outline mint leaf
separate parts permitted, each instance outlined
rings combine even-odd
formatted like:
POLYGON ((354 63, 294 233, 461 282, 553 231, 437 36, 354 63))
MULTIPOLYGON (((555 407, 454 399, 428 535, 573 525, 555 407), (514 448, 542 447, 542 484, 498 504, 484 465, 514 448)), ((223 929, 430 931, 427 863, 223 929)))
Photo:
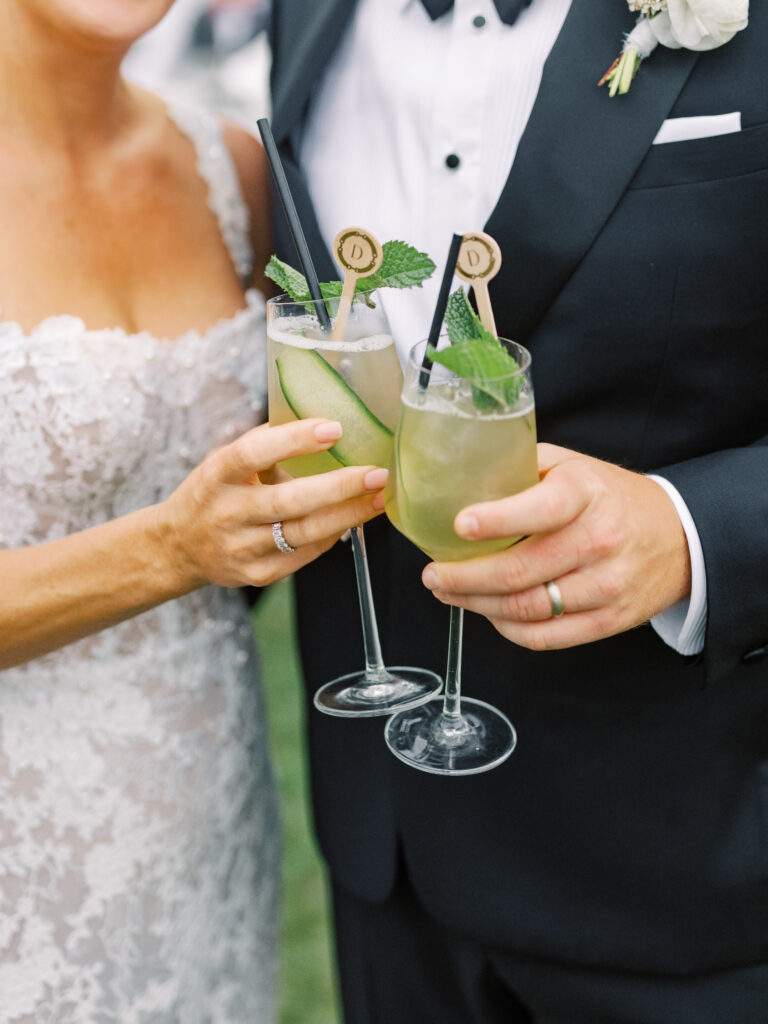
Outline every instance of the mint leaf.
POLYGON ((264 271, 265 275, 277 284, 280 290, 289 294, 294 301, 304 301, 309 299, 310 295, 306 280, 302 274, 272 255, 264 271))
MULTIPOLYGON (((392 241, 382 244, 383 258, 379 271, 357 280, 356 293, 370 291, 376 288, 403 288, 418 287, 434 272, 435 266, 427 254, 418 252, 415 248, 402 241, 392 241)), ((272 255, 265 269, 265 275, 273 281, 296 302, 310 301, 310 292, 305 278, 300 272, 272 255)), ((342 293, 342 281, 320 283, 321 294, 327 299, 338 297, 342 293)))
POLYGON ((480 337, 485 330, 471 305, 464 289, 460 287, 449 296, 443 321, 451 344, 457 344, 472 338, 480 337))
POLYGON ((471 382, 473 390, 473 402, 476 408, 486 411, 495 407, 510 408, 518 398, 524 382, 522 375, 518 373, 519 365, 497 338, 486 329, 473 309, 463 288, 459 288, 449 296, 444 322, 451 343, 449 347, 438 351, 432 346, 428 346, 428 354, 431 360, 445 366, 461 377, 471 382))
MULTIPOLYGON (((272 255, 265 269, 265 275, 276 283, 281 290, 287 293, 295 302, 311 302, 311 297, 305 277, 299 272, 272 255)), ((341 294, 343 285, 339 280, 320 284, 321 295, 328 300, 337 297, 341 294)))
POLYGON ((343 284, 341 281, 333 281, 331 282, 324 282, 320 283, 320 289, 321 293, 325 299, 330 299, 337 298, 342 294, 343 284))
POLYGON ((473 389, 473 400, 477 408, 488 409, 495 405, 505 408, 511 407, 518 398, 523 383, 522 376, 514 373, 519 368, 517 363, 496 339, 491 345, 485 338, 473 338, 438 351, 431 346, 427 349, 431 360, 445 366, 459 376, 471 382, 473 389))
POLYGON ((434 273, 435 265, 427 254, 418 252, 415 248, 402 241, 386 241, 382 247, 383 257, 381 266, 374 274, 358 279, 357 290, 369 291, 374 288, 402 288, 418 287, 434 273))

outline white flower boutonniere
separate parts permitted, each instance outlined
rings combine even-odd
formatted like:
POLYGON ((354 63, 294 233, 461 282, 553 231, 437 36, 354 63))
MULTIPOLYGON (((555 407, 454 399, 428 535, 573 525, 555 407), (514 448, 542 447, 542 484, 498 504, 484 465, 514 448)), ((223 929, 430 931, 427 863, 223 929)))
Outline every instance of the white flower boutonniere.
POLYGON ((610 97, 627 92, 642 60, 648 57, 659 43, 670 48, 685 48, 696 51, 710 50, 725 44, 737 33, 747 27, 749 0, 626 0, 630 10, 639 12, 640 16, 633 29, 625 38, 622 52, 597 85, 610 84, 610 97))

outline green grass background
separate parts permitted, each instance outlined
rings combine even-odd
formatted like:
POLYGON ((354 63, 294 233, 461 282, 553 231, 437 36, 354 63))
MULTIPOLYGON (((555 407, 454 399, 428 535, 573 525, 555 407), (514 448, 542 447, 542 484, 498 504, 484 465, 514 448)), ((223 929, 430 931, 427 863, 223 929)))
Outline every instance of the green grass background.
POLYGON ((296 643, 292 584, 286 580, 269 588, 261 597, 253 613, 253 622, 260 648, 272 752, 282 803, 284 852, 282 910, 280 1001, 279 1024, 337 1024, 341 1020, 332 955, 325 875, 311 830, 304 730, 304 711, 300 670, 296 643))

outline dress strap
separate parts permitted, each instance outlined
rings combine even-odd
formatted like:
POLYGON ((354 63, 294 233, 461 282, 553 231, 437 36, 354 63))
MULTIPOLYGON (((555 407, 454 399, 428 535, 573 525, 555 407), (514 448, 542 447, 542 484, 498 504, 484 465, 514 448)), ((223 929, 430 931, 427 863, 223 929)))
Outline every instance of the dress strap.
POLYGON ((223 138, 221 124, 217 116, 206 110, 166 99, 168 114, 177 127, 191 140, 196 149, 198 172, 208 186, 208 202, 218 221, 223 239, 239 276, 245 284, 249 282, 253 268, 254 255, 250 235, 250 214, 243 197, 235 165, 223 138))

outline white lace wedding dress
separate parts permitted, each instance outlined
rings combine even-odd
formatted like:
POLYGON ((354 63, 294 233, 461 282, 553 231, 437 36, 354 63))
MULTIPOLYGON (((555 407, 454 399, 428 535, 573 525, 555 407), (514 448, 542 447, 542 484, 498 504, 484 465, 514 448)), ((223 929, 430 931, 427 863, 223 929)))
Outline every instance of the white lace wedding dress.
MULTIPOLYGON (((276 956, 279 826, 248 616, 240 593, 210 586, 0 675, 0 1019, 3 1024, 267 1024, 272 1021, 276 956)), ((266 401, 264 302, 252 289, 241 312, 201 334, 195 330, 173 340, 115 330, 88 330, 77 317, 52 316, 27 335, 14 323, 0 322, 0 547, 16 548, 60 537, 163 499, 209 451, 263 420, 266 401)), ((193 141, 225 241, 243 278, 251 267, 247 212, 215 119, 198 111, 170 109, 173 120, 193 141)))

